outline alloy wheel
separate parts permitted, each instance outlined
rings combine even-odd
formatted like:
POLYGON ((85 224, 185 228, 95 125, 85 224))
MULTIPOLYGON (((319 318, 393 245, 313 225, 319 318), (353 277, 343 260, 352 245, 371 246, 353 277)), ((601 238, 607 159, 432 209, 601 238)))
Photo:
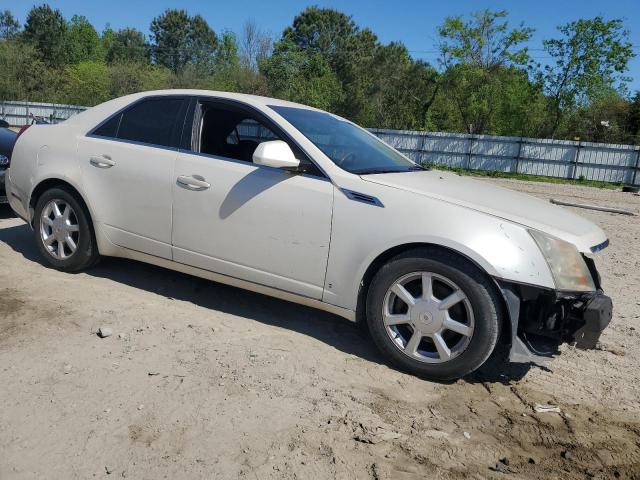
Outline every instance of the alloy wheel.
POLYGON ((451 280, 441 275, 430 272, 414 272, 398 278, 388 290, 384 298, 382 315, 386 331, 396 347, 412 359, 427 363, 441 363, 449 361, 458 356, 468 347, 474 331, 474 316, 470 301, 462 289, 451 280))
POLYGON ((46 204, 42 211, 40 226, 40 233, 41 239, 48 253, 57 260, 65 260, 72 256, 78 248, 80 231, 77 215, 69 203, 60 199, 53 199, 46 204))

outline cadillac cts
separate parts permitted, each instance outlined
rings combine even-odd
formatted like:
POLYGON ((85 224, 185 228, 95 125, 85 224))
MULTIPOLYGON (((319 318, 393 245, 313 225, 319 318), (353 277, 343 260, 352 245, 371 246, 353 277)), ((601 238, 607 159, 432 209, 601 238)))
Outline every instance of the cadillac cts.
POLYGON ((603 294, 592 254, 608 245, 602 229, 566 210, 537 199, 459 176, 425 169, 353 123, 320 110, 275 99, 210 91, 173 90, 141 93, 109 101, 57 125, 31 126, 17 138, 6 178, 7 197, 14 211, 32 226, 43 258, 51 267, 72 273, 93 266, 101 256, 127 257, 325 310, 367 325, 376 346, 396 366, 431 379, 455 379, 480 367, 498 346, 515 362, 539 362, 554 355, 562 341, 590 349, 611 319, 612 300, 603 294))

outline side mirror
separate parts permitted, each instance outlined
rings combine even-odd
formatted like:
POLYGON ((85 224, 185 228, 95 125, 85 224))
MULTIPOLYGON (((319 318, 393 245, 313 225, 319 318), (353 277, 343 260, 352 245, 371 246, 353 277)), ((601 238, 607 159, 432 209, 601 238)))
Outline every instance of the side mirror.
POLYGON ((300 160, 296 159, 294 153, 286 142, 279 140, 261 142, 256 148, 253 154, 253 163, 272 167, 293 170, 297 169, 300 164, 300 160))

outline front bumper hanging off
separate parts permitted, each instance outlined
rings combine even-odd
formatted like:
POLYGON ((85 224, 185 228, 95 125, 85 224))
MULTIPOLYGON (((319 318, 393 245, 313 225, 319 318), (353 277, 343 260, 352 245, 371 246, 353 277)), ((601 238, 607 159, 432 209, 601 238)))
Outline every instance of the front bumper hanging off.
POLYGON ((582 312, 582 317, 580 321, 583 325, 572 333, 573 340, 578 348, 587 349, 595 348, 598 340, 603 330, 607 327, 611 320, 612 316, 613 306, 611 298, 602 293, 598 293, 589 300, 582 312))
POLYGON ((564 292, 503 282, 499 284, 506 302, 511 326, 511 348, 509 358, 511 362, 543 364, 559 353, 558 346, 563 343, 570 343, 581 349, 594 349, 602 332, 611 321, 613 308, 611 298, 604 294, 600 287, 600 279, 590 259, 588 263, 594 277, 598 290, 594 292, 564 292))

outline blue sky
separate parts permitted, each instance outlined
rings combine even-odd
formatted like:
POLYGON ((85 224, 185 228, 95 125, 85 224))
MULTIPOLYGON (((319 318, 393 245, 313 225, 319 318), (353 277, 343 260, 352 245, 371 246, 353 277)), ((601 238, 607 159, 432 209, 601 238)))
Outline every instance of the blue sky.
MULTIPOLYGON (((465 14, 486 8, 495 10, 502 9, 509 11, 512 24, 523 22, 537 30, 531 43, 532 55, 541 62, 545 61, 541 40, 555 35, 557 26, 572 20, 602 15, 606 18, 623 18, 637 56, 630 65, 629 75, 633 78, 630 89, 640 91, 640 0, 620 0, 598 1, 582 0, 490 1, 452 0, 448 1, 418 0, 333 0, 329 1, 257 0, 179 0, 89 0, 48 0, 51 7, 59 8, 68 19, 74 14, 86 15, 99 31, 108 23, 115 28, 133 26, 147 33, 151 19, 167 8, 183 8, 192 14, 200 13, 216 31, 228 29, 239 32, 245 20, 252 19, 265 29, 278 36, 296 14, 307 6, 315 4, 338 9, 352 16, 358 25, 370 27, 383 42, 402 41, 414 56, 435 63, 437 56, 434 50, 437 28, 446 16, 465 14)), ((19 2, 0 0, 0 9, 9 9, 23 22, 28 11, 33 5, 43 3, 24 0, 19 2)))

